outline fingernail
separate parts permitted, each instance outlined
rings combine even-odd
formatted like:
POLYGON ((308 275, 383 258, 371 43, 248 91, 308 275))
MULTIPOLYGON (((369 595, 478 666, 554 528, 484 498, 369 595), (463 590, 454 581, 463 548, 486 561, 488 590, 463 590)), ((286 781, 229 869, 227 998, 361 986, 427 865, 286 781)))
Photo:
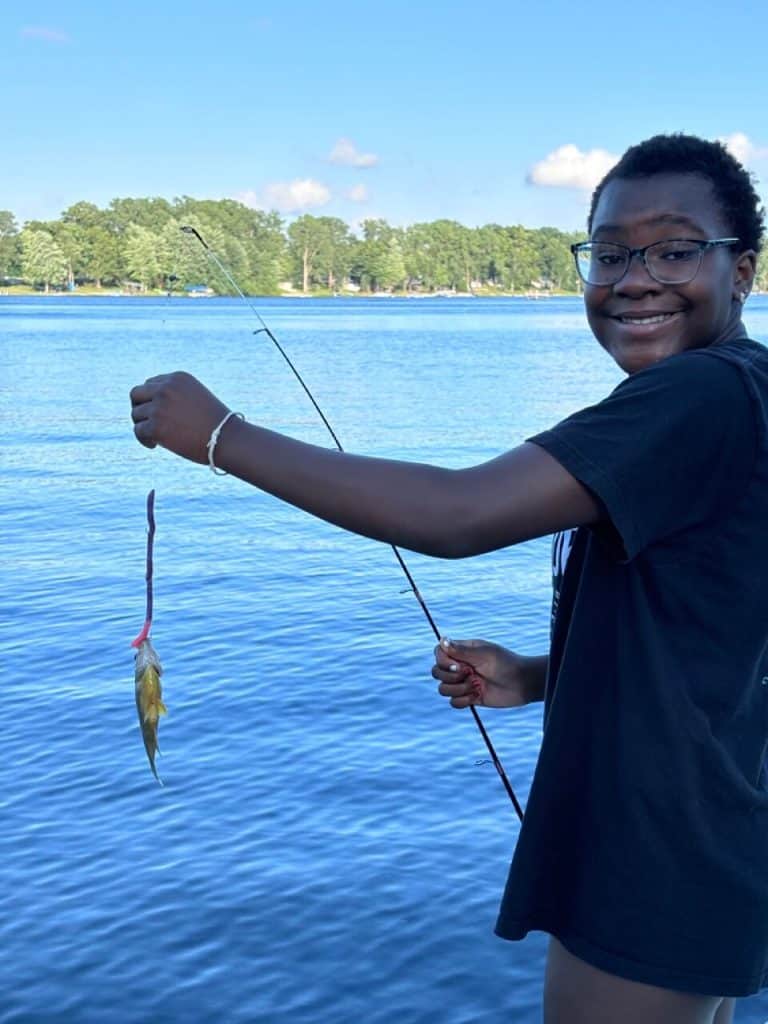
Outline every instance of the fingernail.
POLYGON ((447 638, 442 638, 440 642, 441 646, 445 649, 449 648, 451 645, 451 640, 447 638))
POLYGON ((449 671, 452 672, 456 672, 458 671, 458 667, 456 663, 451 663, 449 666, 449 671))

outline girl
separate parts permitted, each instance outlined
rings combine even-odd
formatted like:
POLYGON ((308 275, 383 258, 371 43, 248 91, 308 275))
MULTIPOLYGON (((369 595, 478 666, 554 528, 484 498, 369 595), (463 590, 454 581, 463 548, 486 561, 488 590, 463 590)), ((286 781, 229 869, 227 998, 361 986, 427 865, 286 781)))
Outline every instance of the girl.
POLYGON ((545 730, 537 768, 496 929, 507 940, 541 929, 551 935, 544 998, 545 1024, 726 1024, 732 1017, 734 998, 768 985, 768 782, 763 773, 768 731, 768 548, 762 537, 768 517, 768 352, 746 337, 740 312, 751 287, 764 223, 748 173, 718 144, 686 136, 657 137, 629 150, 594 193, 589 222, 590 241, 573 247, 593 335, 628 376, 606 399, 489 462, 460 470, 354 456, 308 445, 242 421, 195 379, 182 372, 154 377, 131 391, 135 437, 236 476, 345 529, 438 557, 461 558, 554 533, 558 573, 551 647, 547 657, 525 658, 483 641, 439 645, 433 674, 454 705, 513 706, 544 699, 545 730))

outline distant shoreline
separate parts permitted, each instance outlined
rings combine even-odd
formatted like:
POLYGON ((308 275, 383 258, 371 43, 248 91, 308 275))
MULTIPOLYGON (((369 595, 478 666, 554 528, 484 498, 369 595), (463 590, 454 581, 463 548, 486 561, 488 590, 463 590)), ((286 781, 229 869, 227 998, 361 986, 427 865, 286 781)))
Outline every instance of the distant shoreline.
MULTIPOLYGON (((246 295, 250 299, 299 299, 303 300, 320 299, 334 300, 339 299, 415 300, 436 299, 521 299, 536 301, 560 298, 581 298, 583 293, 562 291, 530 292, 508 292, 479 290, 475 292, 451 292, 447 291, 425 292, 369 292, 363 291, 331 293, 324 289, 311 292, 285 291, 278 293, 246 295)), ((164 290, 153 290, 142 292, 106 289, 80 288, 70 291, 62 289, 46 292, 22 286, 0 287, 0 297, 81 298, 116 298, 149 299, 165 298, 198 300, 233 297, 225 295, 175 292, 169 293, 164 290)), ((768 292, 756 289, 751 292, 752 296, 766 296, 768 292)))
MULTIPOLYGON (((573 292, 510 292, 480 290, 476 292, 368 292, 364 291, 331 293, 324 289, 312 292, 286 291, 278 293, 248 295, 247 298, 314 299, 403 299, 412 300, 435 299, 474 299, 518 298, 535 301, 567 297, 580 297, 581 293, 573 292)), ((118 298, 147 299, 165 298, 199 300, 214 298, 237 297, 214 294, 189 294, 178 292, 169 293, 164 290, 153 290, 142 292, 101 289, 78 288, 72 291, 61 289, 46 292, 26 287, 0 287, 0 297, 83 298, 118 298)))

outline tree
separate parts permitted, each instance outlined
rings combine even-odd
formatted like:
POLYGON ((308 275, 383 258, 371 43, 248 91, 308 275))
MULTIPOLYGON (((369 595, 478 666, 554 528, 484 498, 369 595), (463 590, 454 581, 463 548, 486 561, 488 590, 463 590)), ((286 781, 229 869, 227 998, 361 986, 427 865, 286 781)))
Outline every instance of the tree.
POLYGON ((351 249, 352 237, 349 229, 345 222, 338 218, 330 217, 317 218, 321 242, 316 261, 315 271, 318 282, 332 290, 348 278, 351 264, 351 249))
MULTIPOLYGON (((174 201, 174 214, 179 224, 203 223, 219 231, 219 242, 215 250, 244 291, 263 294, 273 294, 279 291, 278 282, 291 272, 284 266, 286 243, 279 214, 251 209, 234 200, 196 200, 189 197, 183 197, 174 201)), ((224 290, 232 290, 227 283, 224 290)))
POLYGON ((401 244, 397 234, 392 234, 386 244, 386 247, 380 259, 378 282, 385 289, 403 287, 407 276, 401 244))
POLYGON ((434 285, 434 273, 430 242, 429 224, 423 223, 409 226, 405 231, 403 249, 404 261, 407 277, 407 288, 424 286, 431 289, 434 285))
POLYGON ((409 278, 412 282, 419 282, 431 290, 438 288, 463 289, 469 290, 475 273, 475 263, 479 262, 470 249, 470 230, 454 221, 443 219, 429 223, 417 224, 407 229, 405 235, 404 259, 409 278))
POLYGON ((195 213, 188 213, 181 222, 177 220, 170 221, 163 227, 160 269, 163 281, 167 283, 176 278, 180 287, 204 284, 221 294, 233 293, 234 289, 210 253, 214 254, 238 284, 244 269, 244 258, 241 248, 234 258, 231 248, 225 250, 226 236, 221 228, 195 213), (193 234, 181 231, 182 226, 192 226, 206 242, 207 250, 193 234))
POLYGON ((112 200, 106 212, 106 218, 110 229, 120 234, 125 234, 130 226, 143 227, 155 231, 159 231, 165 223, 173 217, 173 210, 171 205, 166 199, 156 198, 116 198, 112 200))
POLYGON ((95 204, 85 201, 81 201, 76 203, 64 210, 61 216, 61 222, 69 224, 74 224, 85 229, 95 227, 102 225, 105 219, 105 214, 95 204))
POLYGON ((100 288, 105 278, 117 283, 121 276, 120 254, 118 236, 110 227, 108 215, 94 204, 82 201, 74 204, 65 210, 60 217, 64 235, 56 235, 58 241, 65 240, 63 247, 70 260, 72 277, 76 282, 93 281, 100 288))
POLYGON ((244 242, 251 269, 251 287, 255 292, 263 294, 275 294, 279 292, 279 282, 285 278, 288 264, 287 242, 283 229, 283 222, 279 214, 273 211, 269 212, 249 210, 250 224, 248 236, 244 242))
POLYGON ((365 289, 374 291, 403 287, 408 277, 403 252, 403 234, 401 230, 390 226, 384 219, 368 219, 362 223, 363 238, 354 248, 352 264, 352 278, 365 289))
POLYGON ((293 265, 293 275, 294 281, 301 281, 301 292, 307 293, 317 257, 327 239, 327 232, 319 217, 314 217, 306 212, 302 217, 298 217, 288 228, 288 249, 293 265))
POLYGON ((128 273, 141 284, 142 289, 146 291, 149 286, 159 280, 161 276, 161 265, 164 261, 163 242, 162 236, 155 233, 148 228, 132 224, 127 227, 125 246, 125 263, 128 273))
POLYGON ((538 279, 541 273, 537 232, 518 225, 506 228, 507 242, 506 263, 504 269, 504 284, 507 289, 517 291, 525 291, 531 288, 534 281, 538 279))
POLYGON ((66 260, 66 283, 69 289, 73 289, 76 276, 82 278, 82 263, 85 252, 85 239, 83 230, 75 223, 62 220, 57 220, 34 226, 46 231, 51 235, 66 260))
POLYGON ((21 235, 22 271, 23 277, 35 285, 42 285, 46 294, 50 291, 50 285, 63 285, 67 277, 68 267, 66 257, 50 233, 44 230, 25 228, 21 235))
POLYGON ((537 230, 537 240, 539 263, 539 278, 544 287, 551 289, 576 291, 578 287, 578 278, 573 259, 569 251, 569 244, 572 237, 554 228, 546 227, 537 230))
POLYGON ((123 268, 119 240, 113 233, 103 226, 95 226, 87 230, 84 243, 85 249, 83 254, 82 271, 85 279, 94 281, 97 287, 102 287, 102 283, 109 282, 115 284, 120 281, 123 275, 123 268))
POLYGON ((475 243, 477 254, 477 271, 480 281, 484 284, 495 288, 510 287, 508 270, 510 247, 510 238, 505 228, 497 224, 489 224, 475 230, 475 243))
POLYGON ((756 290, 763 292, 768 292, 768 258, 763 251, 757 262, 757 268, 754 286, 756 290))
MULTIPOLYGON (((89 202, 77 202, 64 211, 59 220, 29 222, 24 229, 49 235, 66 262, 65 280, 118 283, 131 275, 145 287, 167 287, 172 278, 184 285, 204 283, 222 294, 235 290, 228 274, 246 294, 274 294, 287 277, 306 292, 314 288, 337 289, 348 278, 367 290, 410 288, 471 290, 475 284, 511 291, 538 289, 577 291, 581 289, 568 244, 584 239, 582 233, 570 234, 548 227, 538 229, 490 224, 471 229, 447 218, 399 229, 381 218, 364 220, 358 238, 340 218, 302 215, 286 229, 278 213, 254 210, 233 199, 200 200, 185 196, 170 201, 159 198, 116 198, 104 210, 89 202), (194 237, 179 230, 187 223, 198 230, 226 270, 225 274, 194 237)), ((21 238, 12 213, 0 210, 0 277, 21 273, 21 238)), ((768 270, 765 259, 759 264, 756 288, 768 289, 768 270)))
POLYGON ((11 211, 0 211, 0 279, 16 276, 20 270, 20 239, 18 227, 11 211))

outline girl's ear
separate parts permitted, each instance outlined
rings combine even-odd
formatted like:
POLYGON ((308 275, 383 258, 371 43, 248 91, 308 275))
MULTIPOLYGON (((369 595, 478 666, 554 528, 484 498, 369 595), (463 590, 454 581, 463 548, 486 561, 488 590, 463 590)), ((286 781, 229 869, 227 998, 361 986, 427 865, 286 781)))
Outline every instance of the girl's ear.
POLYGON ((733 293, 737 302, 743 303, 751 291, 756 271, 756 253, 752 250, 745 250, 739 257, 734 266, 733 293))

